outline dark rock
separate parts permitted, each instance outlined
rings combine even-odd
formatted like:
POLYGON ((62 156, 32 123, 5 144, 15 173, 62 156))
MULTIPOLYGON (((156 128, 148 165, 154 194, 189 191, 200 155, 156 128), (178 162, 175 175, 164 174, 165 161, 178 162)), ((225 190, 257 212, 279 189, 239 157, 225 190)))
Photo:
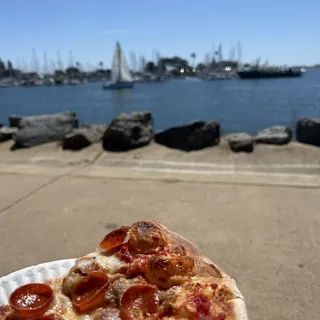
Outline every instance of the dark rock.
POLYGON ((107 125, 102 124, 100 125, 84 126, 80 128, 74 130, 70 133, 68 134, 64 137, 62 145, 63 145, 63 149, 76 150, 80 150, 94 143, 101 141, 104 134, 107 128, 107 125))
POLYGON ((12 139, 14 134, 16 133, 18 129, 17 128, 1 127, 0 130, 0 142, 3 142, 12 139))
POLYGON ((282 126, 272 126, 274 127, 267 128, 259 132, 258 133, 254 138, 255 142, 259 143, 268 144, 281 145, 288 144, 292 139, 292 132, 288 127, 282 126))
POLYGON ((155 135, 155 141, 160 144, 164 145, 168 147, 182 150, 186 151, 199 150, 208 147, 214 146, 218 144, 220 140, 220 127, 219 123, 215 122, 210 122, 198 121, 186 125, 170 128, 164 131, 160 132, 155 135))
POLYGON ((138 112, 130 114, 122 114, 114 119, 113 120, 110 125, 105 132, 103 138, 103 148, 106 150, 117 151, 121 151, 128 150, 139 147, 149 144, 153 136, 153 121, 151 112, 147 111, 145 112, 138 112))
POLYGON ((9 117, 9 126, 12 127, 19 127, 20 119, 21 121, 22 117, 17 115, 12 115, 10 116, 9 117))
POLYGON ((0 128, 3 127, 3 124, 0 120, 0 128))
POLYGON ((59 114, 37 116, 27 117, 22 117, 17 123, 19 130, 13 137, 16 143, 13 148, 14 149, 26 147, 30 147, 49 142, 56 141, 61 141, 66 135, 74 130, 78 125, 78 120, 75 113, 69 112, 57 113, 59 114))
POLYGON ((320 119, 306 118, 304 118, 297 121, 296 130, 296 137, 297 141, 308 144, 318 146, 320 146, 320 119))
POLYGON ((78 127, 78 120, 76 115, 74 112, 67 111, 59 113, 43 115, 20 117, 22 116, 13 115, 9 117, 10 127, 17 127, 21 129, 29 127, 35 127, 40 126, 44 127, 49 126, 49 127, 58 126, 62 126, 66 124, 71 124, 74 128, 78 127))
POLYGON ((254 142, 252 136, 246 133, 234 133, 225 137, 228 142, 230 149, 235 152, 253 152, 254 148, 254 142))

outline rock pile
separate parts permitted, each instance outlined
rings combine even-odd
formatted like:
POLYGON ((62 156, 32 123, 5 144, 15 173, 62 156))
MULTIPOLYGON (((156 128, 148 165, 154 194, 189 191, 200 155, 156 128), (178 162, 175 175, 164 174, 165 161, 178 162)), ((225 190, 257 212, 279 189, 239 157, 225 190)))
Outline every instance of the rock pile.
MULTIPOLYGON (((148 145, 154 139, 156 143, 172 148, 187 151, 193 151, 215 146, 220 143, 221 128, 219 122, 209 121, 197 121, 184 125, 172 127, 154 134, 154 121, 150 111, 137 112, 130 114, 122 114, 113 119, 109 126, 105 124, 93 125, 84 125, 79 128, 77 115, 73 112, 67 111, 56 114, 24 117, 15 115, 10 116, 9 120, 10 128, 4 127, 0 121, 0 142, 12 139, 16 142, 13 149, 34 146, 48 142, 57 141, 62 141, 62 148, 68 150, 80 150, 94 143, 102 141, 103 149, 111 151, 124 151, 148 145)), ((253 136, 243 132, 230 134, 225 137, 232 152, 253 152, 256 144, 283 145, 290 143, 294 137, 292 131, 287 126, 274 126, 263 129, 253 136)), ((300 142, 313 145, 320 146, 320 119, 304 118, 297 121, 296 128, 296 139, 300 142)))

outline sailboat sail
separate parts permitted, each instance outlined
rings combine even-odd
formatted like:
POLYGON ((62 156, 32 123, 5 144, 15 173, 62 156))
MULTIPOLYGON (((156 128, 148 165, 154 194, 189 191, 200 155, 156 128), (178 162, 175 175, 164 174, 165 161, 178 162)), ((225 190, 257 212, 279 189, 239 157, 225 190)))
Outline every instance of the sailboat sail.
POLYGON ((120 47, 117 45, 114 53, 112 67, 111 78, 112 82, 116 82, 120 81, 120 74, 119 69, 120 71, 119 64, 119 59, 120 47))
POLYGON ((124 55, 119 44, 120 43, 117 43, 113 59, 112 70, 112 81, 115 82, 132 82, 133 80, 127 63, 124 55))
POLYGON ((121 58, 120 67, 121 65, 120 71, 121 77, 121 81, 128 82, 132 82, 133 80, 133 79, 130 72, 127 62, 124 55, 122 51, 121 52, 121 58))

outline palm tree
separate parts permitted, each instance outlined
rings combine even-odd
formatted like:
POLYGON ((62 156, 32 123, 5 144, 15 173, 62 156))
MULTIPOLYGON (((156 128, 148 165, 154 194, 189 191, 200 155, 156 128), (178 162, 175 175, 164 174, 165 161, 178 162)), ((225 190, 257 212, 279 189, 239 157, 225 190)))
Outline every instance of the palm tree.
POLYGON ((99 68, 102 69, 103 69, 103 66, 104 64, 101 60, 99 63, 99 68))
POLYGON ((190 58, 194 59, 193 60, 192 65, 193 63, 193 69, 195 66, 196 52, 195 54, 194 52, 190 54, 190 58))

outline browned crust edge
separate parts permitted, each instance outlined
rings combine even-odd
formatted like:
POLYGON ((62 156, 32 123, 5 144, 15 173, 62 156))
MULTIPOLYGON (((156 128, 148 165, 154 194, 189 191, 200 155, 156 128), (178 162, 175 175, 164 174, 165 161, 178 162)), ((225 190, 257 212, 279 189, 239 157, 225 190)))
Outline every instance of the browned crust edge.
POLYGON ((217 279, 229 288, 233 295, 232 302, 232 306, 235 320, 248 320, 247 310, 246 309, 245 300, 243 296, 239 290, 234 279, 233 279, 207 257, 190 241, 185 238, 179 234, 168 229, 162 224, 156 221, 149 221, 158 225, 166 234, 170 243, 178 245, 183 245, 187 251, 195 261, 196 271, 197 274, 203 276, 211 276, 217 279))

